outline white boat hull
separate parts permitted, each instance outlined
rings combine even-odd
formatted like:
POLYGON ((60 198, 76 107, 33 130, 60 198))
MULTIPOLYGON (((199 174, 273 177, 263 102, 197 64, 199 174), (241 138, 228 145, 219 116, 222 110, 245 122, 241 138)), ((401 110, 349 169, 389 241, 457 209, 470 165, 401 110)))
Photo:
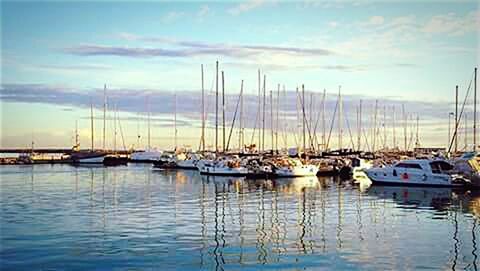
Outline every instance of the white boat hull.
POLYGON ((458 184, 453 182, 452 176, 445 174, 441 174, 418 172, 419 173, 411 172, 398 172, 394 173, 394 169, 390 168, 373 168, 365 171, 367 176, 371 180, 373 184, 391 185, 402 186, 428 186, 445 187, 460 186, 463 184, 458 184))
POLYGON ((222 166, 222 167, 203 165, 200 169, 200 174, 208 175, 227 176, 244 176, 248 175, 248 169, 243 167, 235 168, 226 167, 222 166))
POLYGON ((97 156, 99 157, 86 158, 82 158, 75 161, 76 163, 83 164, 102 164, 104 160, 105 156, 97 156))
POLYGON ((304 165, 300 166, 288 167, 283 167, 275 169, 273 172, 276 177, 299 177, 316 176, 316 175, 318 171, 318 167, 313 165, 304 165))

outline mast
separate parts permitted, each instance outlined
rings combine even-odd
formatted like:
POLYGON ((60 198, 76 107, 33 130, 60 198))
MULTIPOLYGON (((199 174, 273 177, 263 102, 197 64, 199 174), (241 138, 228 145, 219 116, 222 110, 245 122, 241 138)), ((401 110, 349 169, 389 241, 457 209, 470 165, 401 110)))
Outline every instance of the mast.
POLYGON ((174 96, 174 143, 175 151, 176 151, 178 146, 177 145, 177 112, 177 95, 175 91, 174 96))
POLYGON ((104 84, 104 96, 103 113, 103 138, 102 149, 105 150, 106 132, 106 115, 107 105, 106 88, 106 84, 104 84))
POLYGON ((476 140, 476 119, 477 111, 476 113, 477 107, 476 108, 477 102, 477 67, 475 67, 474 72, 474 103, 473 128, 473 151, 476 151, 477 147, 476 140))
POLYGON ((216 61, 216 98, 215 117, 215 150, 217 154, 218 152, 218 61, 216 61))
POLYGON ((405 107, 403 103, 402 105, 402 112, 404 120, 403 122, 404 134, 404 150, 406 153, 407 149, 407 117, 405 113, 405 107))
POLYGON ((384 104, 384 107, 383 126, 384 133, 383 146, 384 151, 386 148, 387 137, 386 126, 386 107, 384 104))
POLYGON ((91 103, 91 151, 94 151, 94 124, 93 107, 93 100, 91 103))
MULTIPOLYGON (((258 119, 260 118, 261 110, 261 76, 260 69, 258 69, 258 119)), ((260 153, 261 147, 261 133, 259 130, 258 137, 258 149, 260 153)))
POLYGON ((148 131, 148 148, 150 151, 151 147, 151 124, 150 126, 151 118, 151 113, 149 101, 149 96, 147 96, 147 111, 148 117, 147 115, 148 131))
POLYGON ((416 135, 415 146, 416 148, 420 147, 419 136, 419 116, 417 113, 416 124, 416 135))
POLYGON ((326 89, 324 89, 323 95, 322 112, 322 140, 323 150, 326 151, 326 120, 325 116, 326 110, 326 89))
POLYGON ((392 116, 392 128, 393 132, 392 130, 393 136, 393 148, 396 148, 396 134, 395 117, 395 106, 392 106, 393 115, 392 116))
POLYGON ((270 119, 271 123, 270 127, 271 125, 271 144, 272 152, 273 154, 274 146, 274 127, 273 110, 273 92, 274 91, 270 90, 270 108, 271 114, 270 119))
POLYGON ((378 100, 375 100, 374 118, 374 122, 373 137, 372 151, 375 152, 376 148, 377 134, 377 123, 378 105, 378 100))
POLYGON ((138 151, 140 144, 140 118, 138 114, 137 121, 137 143, 136 148, 138 151))
POLYGON ((223 143, 222 148, 223 152, 225 152, 226 144, 226 135, 225 116, 225 90, 224 75, 224 71, 221 72, 222 80, 222 113, 223 139, 223 143))
POLYGON ((117 106, 118 105, 114 104, 114 119, 113 117, 114 123, 114 148, 113 150, 116 155, 117 143, 117 116, 118 112, 117 110, 117 106))
POLYGON ((279 123, 279 112, 280 94, 280 84, 278 84, 277 89, 276 109, 276 119, 275 136, 275 149, 278 154, 278 141, 279 123))
POLYGON ((341 91, 341 86, 339 86, 338 99, 339 110, 338 111, 338 131, 339 129, 338 140, 339 150, 342 150, 342 112, 342 108, 341 91))
POLYGON ((467 148, 468 143, 467 138, 467 130, 468 132, 467 126, 468 120, 467 122, 468 117, 467 119, 467 114, 465 111, 464 116, 464 142, 465 146, 464 149, 465 151, 469 150, 467 148))
POLYGON ((266 151, 265 150, 265 122, 266 104, 266 75, 264 75, 263 88, 263 110, 262 127, 262 152, 266 151))
POLYGON ((305 95, 304 84, 302 84, 302 99, 301 103, 302 109, 302 123, 303 133, 302 137, 303 141, 303 151, 305 155, 306 153, 306 132, 305 128, 306 124, 305 107, 305 102, 304 104, 305 99, 305 95))
POLYGON ((245 81, 241 80, 240 103, 240 120, 239 139, 239 148, 242 153, 244 152, 244 140, 243 115, 243 86, 244 82, 245 81))
POLYGON ((455 97, 455 131, 454 136, 455 134, 454 144, 454 148, 456 154, 458 150, 457 137, 458 139, 458 126, 459 122, 458 111, 458 85, 456 86, 455 97))
POLYGON ((202 113, 202 122, 201 141, 201 148, 202 152, 205 152, 205 110, 204 91, 204 75, 203 64, 201 64, 201 85, 202 97, 201 101, 202 113))
POLYGON ((75 150, 77 150, 78 149, 80 145, 79 141, 78 126, 78 120, 76 120, 75 123, 75 150))
POLYGON ((358 127, 358 136, 357 141, 358 151, 361 151, 361 143, 362 125, 362 100, 360 100, 359 105, 359 111, 358 120, 359 118, 358 127))
POLYGON ((311 92, 310 95, 310 108, 309 112, 310 114, 309 119, 310 121, 307 127, 309 127, 308 132, 308 136, 310 148, 314 149, 311 151, 315 151, 315 146, 313 141, 313 137, 316 136, 311 134, 310 133, 311 130, 313 134, 312 128, 313 126, 313 92, 311 92))

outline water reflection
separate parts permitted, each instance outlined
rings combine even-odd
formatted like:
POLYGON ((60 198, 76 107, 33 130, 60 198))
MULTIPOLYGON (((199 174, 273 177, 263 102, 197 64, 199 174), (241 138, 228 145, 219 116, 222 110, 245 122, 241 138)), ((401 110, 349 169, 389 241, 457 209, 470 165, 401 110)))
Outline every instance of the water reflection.
POLYGON ((241 268, 260 269, 374 269, 462 269, 477 270, 478 262, 479 210, 480 196, 477 192, 437 188, 415 188, 372 186, 360 188, 350 183, 331 178, 307 178, 252 180, 241 178, 202 176, 193 171, 153 171, 147 166, 109 168, 60 166, 52 167, 35 166, 30 168, 1 169, 2 176, 0 198, 2 206, 1 269, 24 269, 30 267, 78 269, 151 269, 157 267, 163 270, 178 269, 228 270, 241 268))

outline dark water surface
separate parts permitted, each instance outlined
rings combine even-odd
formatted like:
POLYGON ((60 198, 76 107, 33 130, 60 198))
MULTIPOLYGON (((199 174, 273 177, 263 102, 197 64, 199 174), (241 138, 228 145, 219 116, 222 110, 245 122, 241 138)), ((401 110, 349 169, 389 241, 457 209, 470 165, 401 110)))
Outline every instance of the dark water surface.
POLYGON ((149 166, 135 165, 114 168, 37 165, 33 166, 0 166, 0 195, 1 215, 0 234, 0 270, 7 270, 234 270, 242 269, 249 270, 402 270, 425 269, 477 270, 479 266, 480 244, 480 193, 445 189, 381 187, 360 188, 349 181, 341 182, 332 178, 307 178, 254 181, 235 178, 201 177, 196 171, 153 171, 149 166))

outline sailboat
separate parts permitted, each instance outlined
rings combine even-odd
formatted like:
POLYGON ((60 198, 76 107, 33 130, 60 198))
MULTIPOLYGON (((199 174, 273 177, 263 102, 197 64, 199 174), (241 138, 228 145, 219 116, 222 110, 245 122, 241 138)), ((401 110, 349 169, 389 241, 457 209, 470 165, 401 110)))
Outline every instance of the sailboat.
POLYGON ((78 140, 78 131, 76 131, 76 143, 71 152, 70 157, 72 163, 77 164, 103 164, 106 154, 104 151, 96 150, 94 148, 94 129, 93 106, 93 102, 91 105, 91 150, 80 150, 80 144, 78 140))
MULTIPOLYGON (((161 156, 162 156, 163 152, 155 149, 152 149, 150 144, 151 140, 150 133, 150 113, 148 101, 147 99, 147 104, 148 116, 147 120, 148 126, 148 146, 146 150, 138 151, 131 153, 130 158, 130 162, 139 163, 152 163, 156 161, 159 161, 161 156)), ((138 138, 140 137, 138 134, 138 138)))

